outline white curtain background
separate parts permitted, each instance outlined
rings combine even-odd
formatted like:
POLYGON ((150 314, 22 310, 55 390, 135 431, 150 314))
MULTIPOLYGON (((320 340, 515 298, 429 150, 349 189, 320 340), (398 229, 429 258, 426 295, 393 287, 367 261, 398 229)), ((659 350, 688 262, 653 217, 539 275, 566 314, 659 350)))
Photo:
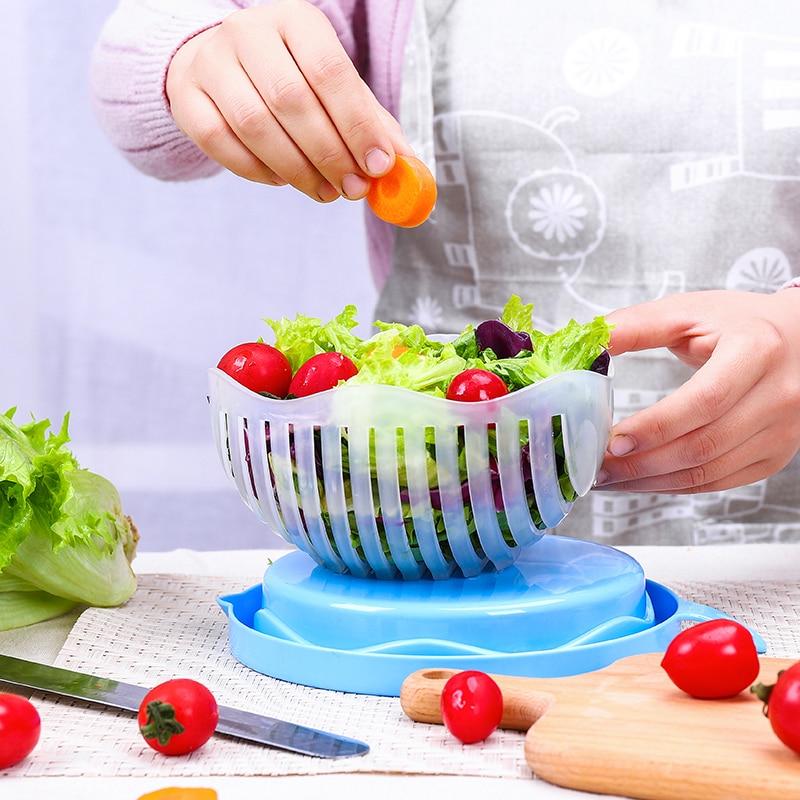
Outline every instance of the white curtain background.
POLYGON ((324 208, 290 190, 257 186, 228 175, 193 183, 165 184, 139 174, 116 153, 97 126, 90 103, 87 74, 92 45, 115 0, 0 0, 4 44, 0 51, 0 279, 0 406, 58 421, 69 410, 74 449, 82 464, 114 480, 142 533, 141 549, 160 550, 183 547, 203 549, 263 546, 279 541, 247 510, 223 474, 212 445, 206 397, 206 372, 230 346, 266 334, 263 316, 336 313, 346 302, 357 302, 363 320, 371 319, 374 291, 367 267, 360 206, 340 201, 324 208))

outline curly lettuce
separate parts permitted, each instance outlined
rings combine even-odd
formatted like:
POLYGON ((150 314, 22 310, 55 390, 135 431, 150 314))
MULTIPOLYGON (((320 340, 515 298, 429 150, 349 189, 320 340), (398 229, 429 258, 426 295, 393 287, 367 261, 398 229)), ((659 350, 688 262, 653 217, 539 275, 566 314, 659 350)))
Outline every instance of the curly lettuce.
POLYGON ((455 375, 467 368, 468 362, 457 353, 453 345, 429 341, 414 343, 411 337, 415 335, 412 328, 406 329, 393 325, 384 329, 365 342, 356 359, 358 373, 347 381, 348 385, 375 384, 398 386, 443 397, 450 382, 455 375))
POLYGON ((604 317, 599 316, 584 325, 571 320, 562 328, 549 335, 533 331, 534 352, 507 359, 499 359, 487 362, 484 367, 500 376, 511 391, 519 389, 556 374, 572 370, 588 370, 597 357, 609 346, 611 327, 604 317))
POLYGON ((77 604, 111 606, 125 602, 135 592, 136 580, 131 565, 139 535, 131 520, 123 514, 119 496, 112 484, 100 476, 82 469, 68 449, 68 416, 58 432, 52 433, 47 419, 18 426, 13 422, 14 410, 0 416, 0 631, 58 616, 77 604))
POLYGON ((420 325, 376 322, 377 333, 365 340, 352 332, 357 325, 355 306, 349 305, 329 322, 299 314, 292 320, 287 318, 266 320, 275 334, 274 344, 287 358, 295 371, 309 358, 323 352, 341 352, 357 366, 358 374, 348 380, 350 384, 378 384, 398 386, 443 397, 451 380, 464 369, 479 368, 490 370, 500 376, 511 390, 517 390, 563 371, 589 369, 594 360, 609 346, 611 327, 602 316, 584 324, 571 320, 562 328, 549 335, 535 329, 533 321, 533 304, 524 304, 518 295, 511 295, 498 320, 512 332, 529 334, 533 350, 527 349, 512 358, 500 358, 490 349, 481 347, 474 327, 469 325, 449 343, 430 338, 420 325))
POLYGON ((339 352, 354 360, 364 341, 351 331, 358 325, 356 317, 357 311, 355 305, 348 305, 341 313, 325 324, 319 318, 298 314, 293 321, 285 317, 280 319, 267 318, 265 322, 272 328, 275 339, 274 346, 284 354, 289 361, 293 372, 314 355, 325 352, 339 352))

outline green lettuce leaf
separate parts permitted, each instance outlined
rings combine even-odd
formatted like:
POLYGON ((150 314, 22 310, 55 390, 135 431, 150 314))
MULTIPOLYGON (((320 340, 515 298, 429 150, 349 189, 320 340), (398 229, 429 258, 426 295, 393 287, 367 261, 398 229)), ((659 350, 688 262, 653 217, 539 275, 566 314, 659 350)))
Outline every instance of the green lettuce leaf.
POLYGON ((18 426, 13 423, 14 408, 0 417, 0 572, 6 567, 28 532, 36 509, 45 514, 53 516, 58 514, 58 508, 67 500, 70 490, 63 476, 77 467, 75 459, 66 448, 68 416, 64 420, 60 432, 48 435, 49 422, 45 420, 18 426))
POLYGON ((484 368, 498 375, 511 391, 523 388, 555 374, 548 363, 541 358, 535 351, 533 354, 503 359, 492 359, 484 362, 484 368))
POLYGON ((513 330, 519 332, 526 332, 532 335, 540 333, 535 330, 533 322, 533 304, 524 304, 518 295, 512 295, 507 302, 502 312, 500 319, 503 323, 513 330))
POLYGON ((542 336, 535 345, 539 356, 548 363, 554 372, 583 369, 588 369, 594 360, 609 345, 612 327, 601 315, 587 323, 581 324, 572 319, 567 325, 551 334, 542 336))
POLYGON ((286 356, 294 372, 311 357, 323 352, 339 352, 355 361, 363 340, 351 331, 358 325, 356 317, 357 311, 355 305, 348 305, 342 312, 329 322, 324 323, 318 318, 298 314, 293 321, 287 318, 265 320, 275 334, 274 346, 286 356))
POLYGON ((67 476, 70 494, 56 519, 47 519, 36 510, 33 522, 7 568, 9 574, 25 580, 48 592, 78 602, 96 606, 114 606, 125 602, 135 591, 136 581, 129 562, 135 552, 137 534, 129 518, 123 516, 119 495, 111 483, 100 476, 85 470, 75 470, 67 476))
POLYGON ((465 359, 475 359, 480 355, 478 343, 473 325, 469 325, 453 340, 452 344, 458 355, 465 359))
POLYGON ((581 324, 572 319, 566 326, 548 335, 540 333, 534 338, 534 353, 527 355, 521 354, 513 358, 486 361, 485 368, 499 375, 511 390, 519 389, 543 379, 565 371, 587 369, 610 343, 611 327, 604 317, 599 316, 587 323, 581 324))
POLYGON ((59 616, 76 606, 75 602, 40 590, 34 585, 15 577, 3 574, 0 578, 0 631, 32 624, 59 616))
POLYGON ((452 378, 466 367, 467 362, 457 354, 452 344, 443 344, 438 348, 420 352, 409 349, 404 351, 403 331, 393 327, 380 332, 370 339, 359 360, 359 372, 347 381, 347 385, 378 384, 398 386, 443 397, 452 378))
POLYGON ((58 433, 50 433, 47 419, 18 427, 13 421, 13 411, 0 418, 0 598, 0 630, 14 627, 61 613, 76 603, 105 606, 117 605, 128 599, 137 587, 130 565, 139 536, 131 520, 123 515, 119 496, 112 484, 103 478, 80 468, 67 447, 69 440, 66 417, 58 433))
MULTIPOLYGON (((380 333, 392 331, 396 332, 398 337, 397 341, 399 345, 407 348, 415 353, 433 355, 440 354, 444 347, 443 343, 429 338, 420 325, 407 326, 399 323, 385 323, 378 321, 374 323, 380 333)), ((376 341, 374 337, 363 342, 362 353, 368 353, 372 348, 372 343, 376 341)))

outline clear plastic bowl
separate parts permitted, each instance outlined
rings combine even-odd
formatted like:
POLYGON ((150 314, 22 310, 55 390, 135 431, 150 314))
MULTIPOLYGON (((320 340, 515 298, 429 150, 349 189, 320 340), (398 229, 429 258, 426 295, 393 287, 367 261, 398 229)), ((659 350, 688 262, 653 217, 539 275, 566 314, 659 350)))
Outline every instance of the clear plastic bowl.
POLYGON ((385 579, 447 578, 456 573, 470 578, 488 568, 500 570, 513 563, 521 548, 534 542, 564 519, 575 498, 589 492, 600 466, 611 429, 613 403, 612 378, 588 371, 568 371, 497 399, 474 403, 455 402, 392 386, 343 386, 326 392, 292 400, 276 400, 253 393, 216 368, 209 374, 211 415, 215 441, 226 473, 231 476, 244 502, 275 532, 332 571, 385 579))

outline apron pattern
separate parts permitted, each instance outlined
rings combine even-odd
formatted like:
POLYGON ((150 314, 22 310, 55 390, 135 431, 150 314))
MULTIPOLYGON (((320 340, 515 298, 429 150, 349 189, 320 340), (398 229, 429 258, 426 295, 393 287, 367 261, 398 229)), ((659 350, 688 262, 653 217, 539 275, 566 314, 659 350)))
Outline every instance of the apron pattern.
MULTIPOLYGON (((558 133, 558 126, 579 122, 580 116, 575 108, 559 106, 537 123, 514 115, 482 110, 464 110, 435 114, 433 127, 434 153, 439 200, 429 223, 436 228, 438 256, 453 277, 449 299, 455 309, 468 313, 481 308, 483 313, 498 313, 508 295, 507 284, 500 292, 492 288, 502 276, 503 265, 495 249, 486 245, 475 217, 481 213, 482 227, 496 232, 502 225, 521 254, 528 277, 559 283, 563 292, 558 319, 537 307, 536 322, 544 330, 553 330, 570 317, 609 313, 615 306, 597 303, 590 289, 584 293, 578 280, 591 261, 591 255, 603 241, 607 226, 606 199, 594 179, 581 168, 577 160, 558 133), (504 207, 485 204, 471 184, 466 150, 474 153, 476 141, 496 139, 501 133, 510 148, 520 151, 520 159, 529 170, 521 178, 498 174, 495 181, 505 182, 507 195, 504 207)), ((664 270, 655 283, 644 287, 637 302, 655 299, 686 288, 685 274, 679 270, 664 270)), ((431 297, 414 298, 410 318, 419 323, 432 319, 428 314, 419 315, 434 304, 431 297)), ((505 263, 519 264, 519 254, 505 263)), ((509 282, 520 276, 516 273, 505 276, 509 282)), ((589 275, 590 285, 602 277, 589 275)), ((440 312, 434 319, 443 320, 440 312)))
POLYGON ((725 288, 730 290, 769 293, 777 291, 792 278, 793 272, 789 259, 782 250, 772 247, 763 247, 751 250, 739 257, 730 268, 726 277, 725 288))
POLYGON ((592 97, 607 97, 617 93, 634 79, 639 69, 640 61, 640 49, 634 38, 625 32, 611 28, 601 28, 578 37, 566 50, 563 61, 563 70, 566 83, 577 93, 592 97))
POLYGON ((745 34, 705 25, 685 24, 676 29, 671 56, 675 59, 722 59, 728 62, 735 77, 735 95, 729 99, 736 109, 736 130, 731 131, 731 150, 700 160, 675 163, 670 170, 671 189, 676 192, 713 182, 740 176, 776 181, 800 181, 800 38, 745 34))

